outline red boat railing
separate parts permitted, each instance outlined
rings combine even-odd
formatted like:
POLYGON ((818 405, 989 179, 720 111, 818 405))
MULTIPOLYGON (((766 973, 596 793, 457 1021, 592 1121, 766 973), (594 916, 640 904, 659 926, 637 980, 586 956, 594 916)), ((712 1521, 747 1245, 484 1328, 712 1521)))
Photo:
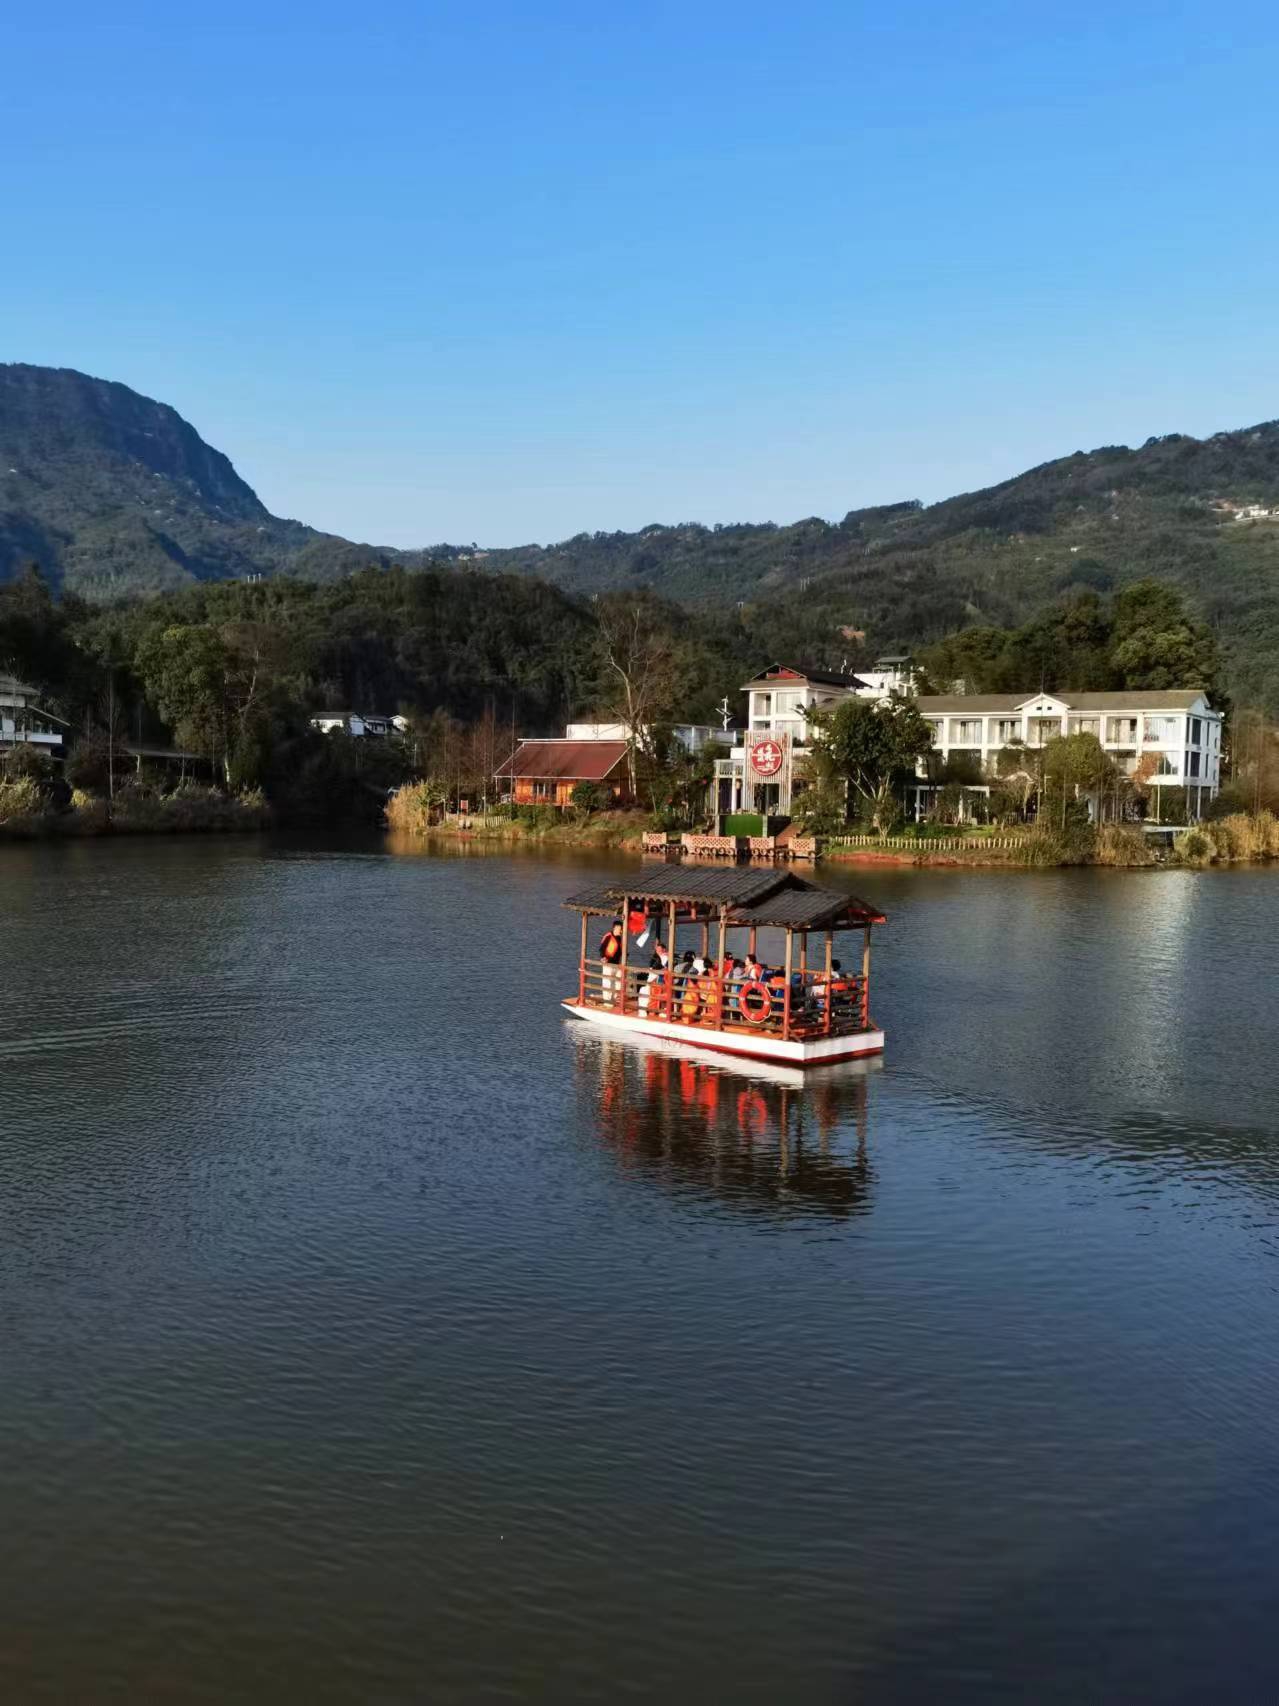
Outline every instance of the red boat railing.
POLYGON ((866 979, 835 973, 828 984, 824 969, 796 971, 789 982, 781 975, 755 981, 741 976, 725 979, 717 970, 691 975, 680 968, 659 972, 586 958, 579 966, 579 1004, 633 1017, 686 1025, 693 1029, 766 1033, 791 1041, 862 1032, 871 1028, 866 979))

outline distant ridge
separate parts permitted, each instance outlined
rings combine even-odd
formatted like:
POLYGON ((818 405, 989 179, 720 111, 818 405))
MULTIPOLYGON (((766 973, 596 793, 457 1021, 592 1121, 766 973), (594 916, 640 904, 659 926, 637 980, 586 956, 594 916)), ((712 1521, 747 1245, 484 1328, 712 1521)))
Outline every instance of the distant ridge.
POLYGON ((174 409, 119 384, 66 369, 0 363, 0 579, 6 579, 34 559, 54 582, 95 598, 169 590, 191 581, 288 572, 319 579, 331 579, 371 562, 390 561, 390 555, 271 515, 224 454, 208 445, 174 409))
POLYGON ((69 370, 0 364, 0 580, 37 560, 55 582, 95 599, 170 589, 192 581, 285 573, 326 581, 371 564, 419 565, 431 557, 477 572, 525 573, 579 595, 638 587, 714 615, 747 604, 763 608, 778 645, 837 667, 851 645, 887 648, 925 643, 966 626, 1023 622, 1060 597, 1150 576, 1177 586, 1219 633, 1233 693, 1279 707, 1279 421, 1199 439, 1171 432, 1139 447, 1108 446, 1047 462, 994 486, 925 507, 912 500, 853 511, 834 524, 814 517, 785 525, 653 525, 632 533, 586 533, 554 545, 485 550, 445 544, 414 553, 354 543, 270 514, 228 461, 171 408, 120 385, 69 370))

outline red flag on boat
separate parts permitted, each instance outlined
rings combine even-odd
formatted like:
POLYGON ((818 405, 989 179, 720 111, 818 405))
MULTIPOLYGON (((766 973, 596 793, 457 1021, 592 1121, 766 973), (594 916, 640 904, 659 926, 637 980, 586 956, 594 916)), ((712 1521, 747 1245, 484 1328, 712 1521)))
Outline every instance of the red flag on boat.
POLYGON ((637 946, 642 947, 646 944, 649 933, 649 918, 644 910, 631 910, 628 914, 627 924, 629 932, 637 938, 637 946))

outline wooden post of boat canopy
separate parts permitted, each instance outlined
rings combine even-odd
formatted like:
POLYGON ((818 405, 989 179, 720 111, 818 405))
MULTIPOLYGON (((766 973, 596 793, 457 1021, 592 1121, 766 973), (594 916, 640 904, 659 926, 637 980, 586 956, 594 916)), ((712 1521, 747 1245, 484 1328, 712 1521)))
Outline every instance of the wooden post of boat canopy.
POLYGON ((833 989, 832 954, 833 936, 831 928, 826 930, 825 937, 825 977, 824 1028, 827 1035, 831 1033, 833 1002, 833 989))
POLYGON ((782 1034, 784 1040, 789 1038, 791 1013, 791 988, 793 933, 790 927, 786 927, 785 940, 785 975, 782 1034))
POLYGON ((586 993, 586 967, 588 940, 588 912, 583 911, 581 919, 581 936, 579 982, 579 1005, 584 1004, 586 993))
POLYGON ((871 947, 872 933, 871 928, 868 924, 864 930, 863 961, 863 1025, 869 1030, 873 1023, 870 1011, 870 993, 871 947))
POLYGON ((703 919, 701 926, 701 957, 704 964, 709 958, 709 947, 710 939, 708 919, 703 919))
POLYGON ((626 1013, 627 995, 629 924, 629 914, 630 898, 624 895, 622 899, 621 913, 622 923, 622 943, 620 965, 620 1012, 626 1013))
POLYGON ((800 950, 799 969, 802 977, 807 971, 807 931, 805 930, 800 932, 800 950))
POLYGON ((748 941, 748 952, 751 960, 755 961, 757 957, 757 927, 753 924, 749 926, 748 941))

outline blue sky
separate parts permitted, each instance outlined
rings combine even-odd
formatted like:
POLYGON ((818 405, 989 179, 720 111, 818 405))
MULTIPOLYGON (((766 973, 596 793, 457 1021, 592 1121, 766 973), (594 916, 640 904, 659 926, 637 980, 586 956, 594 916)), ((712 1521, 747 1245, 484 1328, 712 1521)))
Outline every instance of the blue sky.
POLYGON ((1205 433, 1279 415, 1279 225, 1274 212, 1276 22, 1272 7, 1191 3, 759 4, 406 4, 179 7, 68 2, 7 19, 1 135, 7 258, 0 270, 0 358, 75 366, 169 401, 231 457, 273 510, 353 537, 394 544, 540 541, 657 521, 782 520, 976 487, 1067 451, 1175 430, 1205 433))

